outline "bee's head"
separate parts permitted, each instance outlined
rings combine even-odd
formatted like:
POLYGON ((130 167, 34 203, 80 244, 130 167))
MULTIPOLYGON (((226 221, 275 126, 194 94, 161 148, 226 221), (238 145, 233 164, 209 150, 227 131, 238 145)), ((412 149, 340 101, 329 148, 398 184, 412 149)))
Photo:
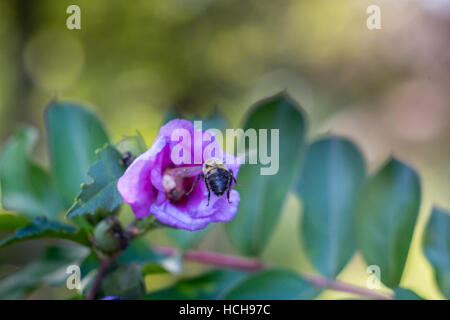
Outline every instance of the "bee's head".
POLYGON ((203 173, 207 173, 209 171, 214 168, 221 167, 223 166, 223 162, 220 159, 216 158, 211 158, 207 160, 206 160, 204 164, 203 165, 203 173))

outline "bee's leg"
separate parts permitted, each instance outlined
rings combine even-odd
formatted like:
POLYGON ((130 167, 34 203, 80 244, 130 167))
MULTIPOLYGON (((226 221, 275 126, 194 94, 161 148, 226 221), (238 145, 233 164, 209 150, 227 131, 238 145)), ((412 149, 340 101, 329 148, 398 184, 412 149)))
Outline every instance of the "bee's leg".
POLYGON ((207 206, 209 206, 210 198, 211 193, 209 183, 208 184, 207 180, 205 180, 205 184, 207 188, 208 194, 208 199, 207 206))
MULTIPOLYGON (((236 185, 237 181, 235 177, 234 176, 233 171, 229 169, 229 171, 231 175, 232 180, 232 182, 233 180, 236 185)), ((231 186, 231 180, 230 182, 230 188, 231 186)))
POLYGON ((201 177, 204 177, 203 173, 202 173, 198 175, 194 183, 191 188, 186 194, 187 195, 188 195, 192 192, 199 181, 201 177))
POLYGON ((227 190, 227 199, 229 204, 231 204, 230 197, 230 192, 232 183, 234 178, 233 179, 230 177, 227 190))

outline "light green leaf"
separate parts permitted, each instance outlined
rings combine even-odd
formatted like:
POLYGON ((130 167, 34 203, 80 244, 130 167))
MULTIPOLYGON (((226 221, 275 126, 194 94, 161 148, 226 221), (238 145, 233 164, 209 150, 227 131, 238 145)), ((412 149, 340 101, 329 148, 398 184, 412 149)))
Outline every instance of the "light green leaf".
POLYGON ((19 228, 25 227, 26 225, 30 224, 30 220, 27 218, 19 215, 6 213, 0 213, 0 231, 13 231, 19 228))
POLYGON ((0 159, 0 182, 2 190, 1 195, 2 205, 4 209, 19 212, 31 218, 41 216, 55 217, 62 210, 62 204, 52 179, 47 172, 30 159, 31 153, 37 139, 37 132, 33 127, 26 126, 19 129, 14 136, 9 139, 2 151, 0 159))
POLYGON ((98 156, 98 161, 93 164, 89 170, 88 174, 91 179, 91 181, 83 185, 80 193, 75 200, 75 202, 68 212, 66 217, 70 218, 78 215, 82 215, 87 213, 92 214, 101 209, 110 212, 114 211, 123 201, 121 196, 117 189, 117 181, 123 174, 125 169, 121 162, 121 155, 112 145, 108 145, 101 149, 97 152, 98 156))
POLYGON ((102 147, 108 142, 108 138, 101 124, 95 115, 78 104, 68 102, 54 101, 47 108, 45 114, 46 125, 48 133, 48 142, 52 164, 52 168, 58 189, 67 208, 72 205, 75 197, 79 192, 81 184, 86 180, 89 167, 95 160, 95 150, 102 147))
POLYGON ((116 147, 119 152, 123 154, 124 153, 129 152, 134 156, 136 157, 147 151, 147 147, 145 141, 142 136, 138 131, 136 135, 130 136, 124 136, 122 140, 117 143, 116 147))
POLYGON ((444 296, 448 299, 450 299, 450 213, 443 209, 435 207, 433 210, 425 231, 423 242, 423 248, 425 255, 433 267, 437 285, 444 296))
POLYGON ((351 258, 356 250, 355 222, 356 218, 356 206, 361 187, 365 178, 365 163, 362 155, 355 145, 348 140, 337 137, 328 137, 314 142, 308 149, 302 173, 296 190, 302 195, 303 213, 300 233, 305 250, 313 265, 324 275, 330 278, 337 276, 351 258))
POLYGON ((418 295, 413 291, 412 290, 400 287, 398 287, 394 289, 394 299, 397 300, 424 300, 424 298, 423 298, 418 295))
POLYGON ((151 292, 143 298, 147 300, 194 300, 198 299, 203 300, 221 299, 225 293, 247 276, 247 273, 238 271, 218 270, 214 270, 196 277, 179 280, 175 285, 168 288, 153 292, 151 292))
POLYGON ((49 220, 45 217, 38 217, 33 219, 32 223, 24 227, 19 229, 12 235, 0 241, 0 248, 17 242, 41 238, 55 238, 69 240, 88 246, 89 242, 87 237, 84 231, 79 230, 67 224, 57 221, 53 221, 49 220))
POLYGON ((53 246, 46 249, 42 257, 31 263, 23 268, 8 275, 0 279, 0 299, 23 299, 26 295, 30 293, 35 289, 42 285, 50 285, 54 286, 61 285, 67 278, 66 268, 70 265, 75 264, 87 254, 89 250, 83 247, 75 246, 53 246))
POLYGON ((368 265, 376 265, 380 267, 381 275, 381 281, 389 287, 395 287, 399 285, 407 257, 420 205, 421 191, 419 178, 414 170, 400 161, 392 159, 374 176, 370 180, 365 188, 359 204, 358 217, 358 234, 359 246, 368 265))
POLYGON ((235 286, 225 295, 225 299, 230 300, 309 300, 314 298, 320 293, 320 289, 316 288, 313 284, 305 280, 299 275, 291 271, 279 269, 273 269, 259 272, 246 278, 235 286))
POLYGON ((247 118, 244 128, 257 130, 258 142, 266 137, 261 135, 259 129, 267 129, 267 147, 268 153, 275 157, 279 154, 279 164, 277 173, 270 175, 262 175, 260 170, 270 166, 261 164, 261 158, 258 165, 243 164, 239 172, 237 188, 240 194, 239 211, 235 218, 227 224, 227 230, 233 242, 244 253, 250 255, 258 255, 263 250, 275 228, 286 198, 299 172, 306 128, 306 121, 300 106, 286 94, 283 93, 257 103, 251 110, 247 118), (272 146, 271 139, 272 135, 271 129, 279 130, 279 152, 272 146))

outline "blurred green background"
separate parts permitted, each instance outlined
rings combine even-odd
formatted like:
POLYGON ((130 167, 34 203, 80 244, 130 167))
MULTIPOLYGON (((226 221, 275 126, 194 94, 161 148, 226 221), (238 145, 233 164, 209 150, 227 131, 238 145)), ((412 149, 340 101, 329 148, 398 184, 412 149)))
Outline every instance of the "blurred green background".
MULTIPOLYGON (((166 114, 173 107, 183 115, 208 115, 217 105, 236 128, 241 123, 243 115, 253 102, 286 88, 308 113, 311 139, 329 132, 349 137, 362 149, 371 171, 376 170, 390 155, 394 155, 417 169, 421 178, 423 193, 421 209, 402 284, 427 298, 442 298, 435 286, 430 267, 421 250, 423 229, 433 204, 450 208, 450 146, 450 77, 450 3, 445 0, 426 1, 302 0, 177 0, 129 1, 107 0, 87 1, 43 0, 39 1, 1 0, 0 8, 0 146, 19 123, 30 123, 43 130, 43 109, 54 98, 86 102, 97 112, 115 140, 139 130, 150 146, 166 114), (366 9, 372 3, 381 7, 382 30, 368 30, 366 9), (81 30, 68 30, 66 9, 72 3, 81 7, 81 30)), ((292 194, 284 207, 282 218, 263 256, 267 261, 299 270, 311 270, 298 241, 300 201, 292 194)), ((0 250, 0 276, 21 266, 39 253, 39 245, 35 242, 16 245, 0 250)), ((338 278, 364 287, 368 274, 358 253, 338 278)), ((235 253, 220 225, 204 239, 200 247, 225 252, 235 253)), ((43 288, 30 298, 61 298, 71 296, 67 289, 43 288)), ((168 276, 156 276, 147 280, 149 288, 159 288, 173 282, 168 276)), ((37 160, 48 166, 45 140, 42 136, 36 152, 37 160)), ((318 298, 344 298, 350 295, 327 291, 318 298)), ((158 231, 149 240, 161 243, 170 242, 158 231)), ((194 274, 201 270, 200 266, 187 264, 187 270, 194 274)), ((51 241, 39 241, 42 246, 51 241)))

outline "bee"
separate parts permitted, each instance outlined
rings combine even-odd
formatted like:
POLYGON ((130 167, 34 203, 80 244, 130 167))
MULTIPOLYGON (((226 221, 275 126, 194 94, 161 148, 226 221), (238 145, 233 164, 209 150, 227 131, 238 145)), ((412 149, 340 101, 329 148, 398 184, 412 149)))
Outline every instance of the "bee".
POLYGON ((202 177, 208 190, 208 201, 207 206, 209 206, 211 191, 218 197, 222 196, 226 191, 227 195, 227 199, 230 204, 230 193, 233 181, 235 183, 237 182, 234 176, 232 171, 227 168, 220 159, 216 158, 213 158, 206 160, 202 167, 202 171, 197 177, 193 185, 190 190, 185 194, 188 195, 192 192, 197 184, 202 177))

